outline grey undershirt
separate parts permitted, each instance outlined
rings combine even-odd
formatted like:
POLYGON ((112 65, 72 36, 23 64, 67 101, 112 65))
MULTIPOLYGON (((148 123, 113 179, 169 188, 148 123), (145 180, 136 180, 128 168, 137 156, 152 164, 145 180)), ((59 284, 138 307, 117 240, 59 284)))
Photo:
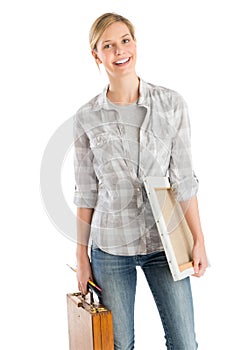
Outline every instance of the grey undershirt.
POLYGON ((110 108, 114 108, 118 113, 120 118, 120 122, 124 125, 125 134, 124 137, 128 142, 129 148, 131 151, 131 159, 129 160, 133 165, 137 175, 138 175, 139 159, 139 141, 140 143, 139 134, 140 128, 143 122, 146 112, 145 108, 138 106, 136 102, 129 105, 119 105, 112 103, 108 99, 108 104, 110 108))
MULTIPOLYGON (((140 106, 136 103, 128 105, 118 105, 114 104, 107 100, 108 102, 109 108, 114 109, 118 112, 120 123, 124 125, 124 137, 127 141, 129 146, 131 157, 132 158, 128 160, 132 163, 136 173, 138 176, 139 166, 139 144, 140 140, 139 136, 140 128, 144 120, 146 112, 145 108, 140 106)), ((155 223, 151 228, 149 232, 145 233, 145 236, 142 237, 146 244, 146 249, 152 251, 152 249, 159 251, 163 250, 163 246, 155 223)), ((146 200, 145 205, 145 222, 151 222, 152 218, 152 211, 148 200, 146 200)), ((139 239, 139 247, 141 247, 141 243, 139 239)))

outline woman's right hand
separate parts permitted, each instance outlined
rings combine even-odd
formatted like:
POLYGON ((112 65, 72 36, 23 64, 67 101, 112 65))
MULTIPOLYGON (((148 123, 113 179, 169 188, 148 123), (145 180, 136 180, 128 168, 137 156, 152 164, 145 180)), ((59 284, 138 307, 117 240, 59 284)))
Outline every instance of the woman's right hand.
POLYGON ((77 274, 78 290, 84 295, 86 295, 88 292, 87 288, 88 280, 92 280, 92 271, 90 261, 88 255, 84 255, 86 256, 82 256, 82 258, 78 259, 77 274))

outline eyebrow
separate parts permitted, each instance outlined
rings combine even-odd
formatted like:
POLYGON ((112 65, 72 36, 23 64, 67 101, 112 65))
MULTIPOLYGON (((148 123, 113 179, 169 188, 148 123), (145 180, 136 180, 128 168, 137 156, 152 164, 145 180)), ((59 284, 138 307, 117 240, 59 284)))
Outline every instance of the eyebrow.
MULTIPOLYGON (((104 43, 114 41, 110 39, 111 40, 106 40, 101 43, 104 44, 104 43)), ((126 34, 120 37, 123 38, 127 36, 130 36, 130 34, 126 34)))

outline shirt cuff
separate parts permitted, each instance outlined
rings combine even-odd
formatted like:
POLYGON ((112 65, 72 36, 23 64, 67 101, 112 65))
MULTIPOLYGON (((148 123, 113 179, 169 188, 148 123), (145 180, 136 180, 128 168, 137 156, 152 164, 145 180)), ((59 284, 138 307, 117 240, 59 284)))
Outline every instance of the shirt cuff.
POLYGON ((74 195, 74 199, 73 200, 74 204, 78 207, 85 208, 95 208, 97 200, 97 192, 93 193, 89 191, 90 192, 80 192, 76 191, 74 195))
POLYGON ((184 179, 182 181, 175 183, 172 184, 172 190, 175 192, 176 198, 180 202, 189 200, 197 194, 199 186, 199 183, 197 178, 194 174, 194 176, 184 179))

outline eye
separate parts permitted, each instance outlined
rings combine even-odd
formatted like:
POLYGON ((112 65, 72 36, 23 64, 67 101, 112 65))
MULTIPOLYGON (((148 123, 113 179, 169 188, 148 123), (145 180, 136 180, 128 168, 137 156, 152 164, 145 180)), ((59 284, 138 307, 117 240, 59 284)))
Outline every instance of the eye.
POLYGON ((130 41, 130 39, 123 39, 123 43, 129 43, 130 41))
POLYGON ((112 45, 110 44, 106 44, 104 47, 104 49, 108 49, 112 47, 112 45))

